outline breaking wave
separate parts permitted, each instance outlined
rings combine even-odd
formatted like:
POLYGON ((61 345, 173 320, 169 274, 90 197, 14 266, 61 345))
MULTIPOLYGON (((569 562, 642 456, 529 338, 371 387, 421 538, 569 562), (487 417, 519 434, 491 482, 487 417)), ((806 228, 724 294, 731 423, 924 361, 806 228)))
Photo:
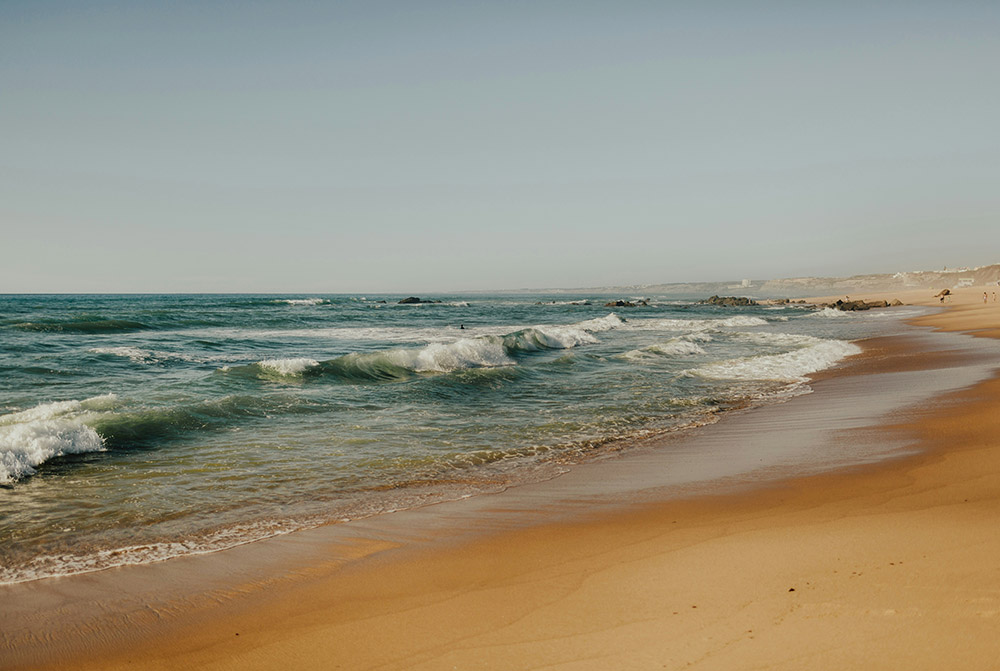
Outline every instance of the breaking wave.
POLYGON ((107 448, 101 435, 81 420, 87 414, 107 408, 116 403, 113 394, 79 401, 75 400, 44 404, 22 411, 0 416, 0 484, 8 484, 36 473, 36 468, 50 459, 65 455, 101 451, 107 448))
POLYGON ((284 359, 274 359, 262 360, 255 365, 267 372, 271 372, 281 376, 295 377, 300 376, 307 371, 318 366, 319 362, 313 359, 305 358, 288 358, 284 359))
POLYGON ((263 360, 247 366, 226 366, 219 370, 224 373, 232 373, 267 378, 277 377, 292 380, 315 376, 327 375, 349 381, 382 381, 403 379, 417 373, 445 373, 474 368, 490 368, 516 365, 516 356, 540 351, 566 349, 599 342, 594 334, 614 329, 626 322, 613 313, 606 316, 568 325, 550 325, 530 327, 502 335, 485 335, 448 342, 434 342, 418 347, 404 347, 372 352, 356 352, 325 361, 301 357, 263 360))
POLYGON ((775 380, 795 382, 806 381, 806 376, 829 367, 846 357, 861 352, 861 348, 847 341, 815 339, 815 342, 787 353, 726 360, 702 366, 688 372, 703 377, 717 379, 750 380, 775 380))

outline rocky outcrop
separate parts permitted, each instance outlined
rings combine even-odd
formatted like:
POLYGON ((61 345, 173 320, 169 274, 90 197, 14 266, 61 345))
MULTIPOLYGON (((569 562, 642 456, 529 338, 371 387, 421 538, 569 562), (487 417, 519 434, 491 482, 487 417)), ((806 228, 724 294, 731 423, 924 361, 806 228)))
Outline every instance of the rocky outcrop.
POLYGON ((721 297, 717 295, 714 295, 707 299, 699 301, 699 304, 705 304, 728 307, 747 306, 755 306, 759 304, 755 301, 746 297, 721 297))
POLYGON ((831 308, 843 311, 862 311, 871 309, 888 307, 891 305, 903 305, 900 301, 896 300, 891 304, 885 300, 868 302, 861 300, 847 301, 839 300, 834 303, 823 304, 819 307, 824 307, 831 308))

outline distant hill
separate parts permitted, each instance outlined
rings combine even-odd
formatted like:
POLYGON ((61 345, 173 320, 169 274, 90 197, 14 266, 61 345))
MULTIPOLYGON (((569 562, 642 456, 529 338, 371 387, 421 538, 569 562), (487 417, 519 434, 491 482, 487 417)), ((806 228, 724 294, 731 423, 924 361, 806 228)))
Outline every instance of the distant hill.
POLYGON ((885 274, 860 275, 844 278, 797 278, 770 280, 762 282, 756 291, 766 297, 802 297, 812 295, 831 295, 851 291, 861 293, 909 289, 934 289, 955 288, 962 285, 977 285, 996 284, 1000 279, 1000 263, 976 268, 965 268, 936 271, 916 271, 885 274))
POLYGON ((845 293, 867 293, 892 290, 915 289, 936 289, 953 288, 963 285, 984 285, 1000 283, 1000 263, 976 268, 963 268, 934 271, 916 271, 881 274, 857 275, 844 278, 822 277, 811 277, 757 280, 751 280, 747 286, 741 281, 655 284, 567 289, 545 289, 544 293, 590 294, 603 294, 625 296, 648 295, 706 296, 715 295, 730 295, 760 298, 797 298, 845 293))

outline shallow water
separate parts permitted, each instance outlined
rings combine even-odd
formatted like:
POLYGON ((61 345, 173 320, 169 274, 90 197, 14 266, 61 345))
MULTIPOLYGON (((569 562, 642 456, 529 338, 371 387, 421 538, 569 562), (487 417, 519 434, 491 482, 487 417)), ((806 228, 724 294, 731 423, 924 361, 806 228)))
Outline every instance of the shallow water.
POLYGON ((646 307, 608 308, 598 296, 434 296, 441 304, 399 305, 399 296, 0 296, 0 582, 11 582, 209 551, 299 528, 503 488, 510 484, 552 478, 569 465, 620 449, 627 441, 710 421, 720 410, 764 402, 807 391, 803 378, 859 350, 849 340, 891 332, 907 309, 850 314, 791 307, 719 308, 652 296, 646 307))

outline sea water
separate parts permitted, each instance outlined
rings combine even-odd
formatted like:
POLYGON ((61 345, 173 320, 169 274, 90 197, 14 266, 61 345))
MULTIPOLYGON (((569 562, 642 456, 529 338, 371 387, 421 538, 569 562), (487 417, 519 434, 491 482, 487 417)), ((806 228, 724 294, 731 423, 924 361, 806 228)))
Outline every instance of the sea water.
POLYGON ((400 296, 291 295, 0 295, 0 583, 16 582, 221 549, 293 530, 497 490, 516 484, 555 477, 576 463, 626 450, 634 440, 704 424, 730 408, 770 402, 809 391, 805 377, 861 350, 850 341, 884 332, 906 308, 851 314, 796 305, 723 308, 670 297, 643 297, 649 305, 606 307, 607 296, 499 295, 434 296, 435 303, 399 304, 400 296))

